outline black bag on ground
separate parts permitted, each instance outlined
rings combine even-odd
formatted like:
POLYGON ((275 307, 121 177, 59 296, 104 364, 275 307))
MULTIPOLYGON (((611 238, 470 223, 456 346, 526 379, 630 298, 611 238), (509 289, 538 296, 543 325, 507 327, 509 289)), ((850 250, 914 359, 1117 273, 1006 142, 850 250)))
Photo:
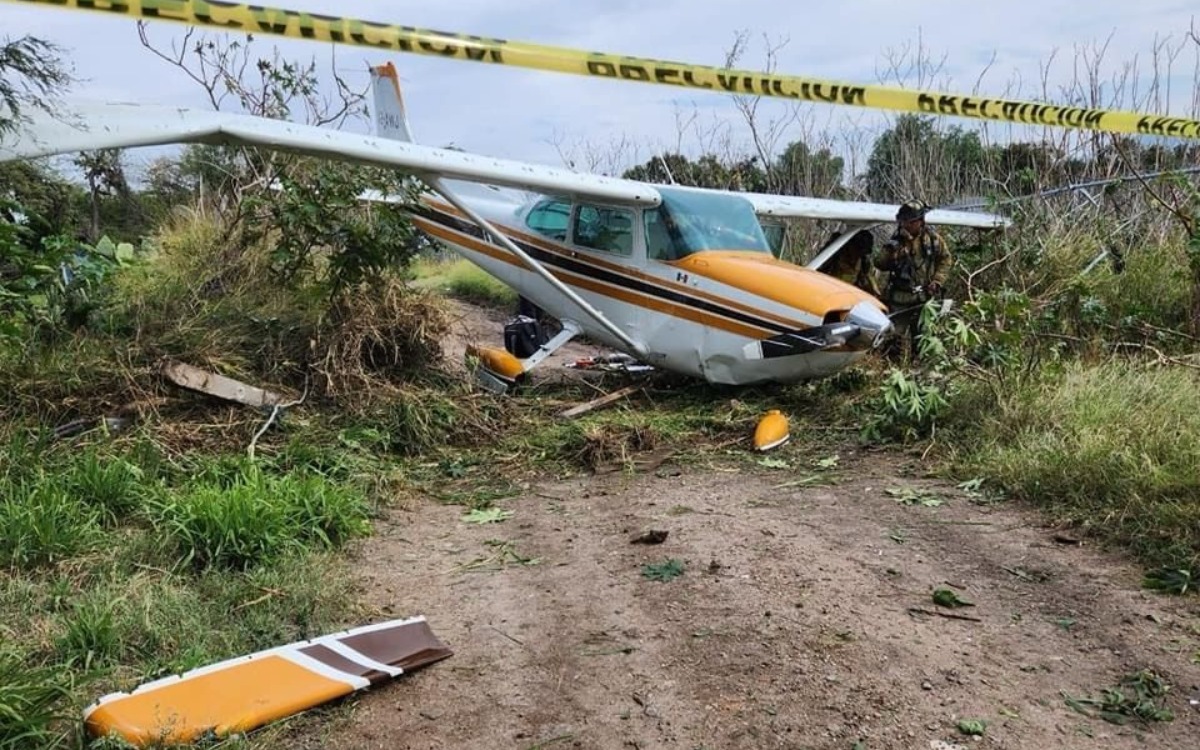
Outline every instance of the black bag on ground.
POLYGON ((527 358, 537 351, 547 341, 546 336, 540 322, 529 316, 519 315, 508 322, 504 328, 504 341, 505 349, 511 354, 519 359, 527 358))

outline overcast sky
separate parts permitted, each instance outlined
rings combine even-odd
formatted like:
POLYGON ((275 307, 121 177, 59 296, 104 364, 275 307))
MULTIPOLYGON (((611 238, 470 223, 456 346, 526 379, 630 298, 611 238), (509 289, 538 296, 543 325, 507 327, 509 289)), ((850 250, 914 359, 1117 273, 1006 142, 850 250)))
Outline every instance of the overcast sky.
MULTIPOLYGON (((400 24, 661 59, 721 65, 739 30, 749 33, 750 44, 738 67, 764 69, 768 39, 779 45, 776 72, 862 83, 897 82, 887 71, 898 60, 907 84, 956 92, 1043 99, 1043 80, 1048 81, 1048 101, 1062 102, 1079 69, 1098 59, 1102 97, 1108 105, 1114 79, 1130 74, 1121 107, 1194 117, 1199 46, 1186 37, 1191 26, 1200 34, 1200 14, 1194 0, 1091 1, 1087 3, 1015 0, 999 3, 965 3, 951 0, 899 3, 888 0, 815 0, 811 2, 674 0, 653 2, 573 0, 272 0, 263 4, 400 24), (920 80, 909 71, 919 45, 939 69, 932 79, 920 80), (1162 86, 1159 102, 1132 101, 1147 94, 1154 74, 1156 45, 1162 86)), ((469 151, 556 165, 573 158, 577 167, 619 168, 678 145, 692 155, 706 147, 705 138, 727 132, 734 148, 749 150, 744 123, 729 95, 552 73, 338 45, 335 67, 355 87, 367 84, 366 66, 392 60, 399 68, 416 138, 431 145, 454 144, 469 151), (589 163, 588 154, 608 153, 625 140, 617 165, 589 163), (680 139, 680 121, 694 124, 680 139)), ((64 47, 81 82, 69 93, 72 97, 207 106, 200 87, 140 45, 135 21, 121 17, 0 2, 0 37, 31 33, 64 47)), ((781 135, 779 146, 796 139, 817 140, 820 132, 831 134, 840 148, 878 132, 890 116, 844 107, 802 105, 802 119, 781 135)), ((284 57, 330 65, 333 45, 262 36, 253 45, 266 57, 276 46, 284 57)), ((181 39, 187 28, 175 22, 151 23, 150 37, 164 49, 181 39)), ((758 113, 764 124, 790 114, 788 101, 763 98, 758 113)), ((954 120, 963 127, 977 127, 976 121, 954 120)), ((992 137, 1006 135, 993 125, 992 137)))

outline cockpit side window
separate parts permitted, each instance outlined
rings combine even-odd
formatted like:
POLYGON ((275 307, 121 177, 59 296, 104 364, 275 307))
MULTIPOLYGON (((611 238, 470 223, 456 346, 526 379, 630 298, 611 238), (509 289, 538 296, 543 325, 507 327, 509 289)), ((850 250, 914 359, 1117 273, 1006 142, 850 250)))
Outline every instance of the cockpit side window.
POLYGON ((647 256, 650 260, 669 261, 677 260, 690 253, 682 242, 682 238, 664 209, 660 207, 655 210, 645 210, 644 219, 646 236, 647 256))
POLYGON ((585 204, 580 204, 577 209, 572 240, 576 245, 628 257, 633 254, 633 212, 626 209, 585 204))
POLYGON ((765 221, 761 221, 762 230, 773 255, 777 258, 782 257, 786 235, 786 225, 781 223, 765 221))
POLYGON ((531 209, 526 219, 526 224, 530 229, 551 239, 562 241, 566 239, 571 208, 571 204, 565 201, 549 199, 538 204, 531 209))

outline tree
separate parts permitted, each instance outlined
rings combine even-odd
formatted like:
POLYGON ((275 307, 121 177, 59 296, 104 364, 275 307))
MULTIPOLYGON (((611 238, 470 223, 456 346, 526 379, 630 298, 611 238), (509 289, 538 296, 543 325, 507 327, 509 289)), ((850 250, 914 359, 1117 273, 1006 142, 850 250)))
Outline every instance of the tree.
MULTIPOLYGON (((38 302, 49 298, 45 291, 57 278, 57 264, 64 256, 65 244, 54 237, 61 225, 54 219, 70 215, 70 190, 57 184, 40 169, 28 164, 5 164, 0 169, 0 249, 0 339, 20 334, 17 318, 33 321, 43 313, 45 305, 38 302), (32 196, 31 206, 23 202, 26 194, 32 196)), ((55 97, 71 80, 64 69, 55 46, 35 37, 25 36, 13 41, 6 37, 0 48, 0 140, 12 132, 25 117, 24 110, 32 107, 53 114, 55 97)))
POLYGON ((950 202, 959 197, 979 192, 986 165, 985 151, 977 133, 953 125, 943 132, 936 129, 934 117, 905 114, 896 118, 895 124, 878 138, 869 158, 866 176, 866 191, 871 198, 891 202, 917 196, 931 203, 950 202))
POLYGON ((88 236, 90 242, 95 243, 100 237, 100 210, 102 197, 117 196, 127 202, 130 196, 130 190, 125 174, 120 149, 103 149, 98 151, 82 152, 75 158, 74 163, 82 169, 88 186, 89 192, 91 218, 88 236))
POLYGON ((785 195, 803 195, 820 197, 843 198, 845 193, 842 183, 844 160, 825 148, 813 152, 804 141, 794 141, 787 146, 775 163, 774 172, 778 192, 785 195))
POLYGON ((645 163, 626 170, 622 176, 626 179, 663 184, 674 183, 687 186, 710 188, 724 190, 763 191, 766 186, 763 170, 759 167, 757 157, 749 157, 733 163, 725 163, 713 154, 704 154, 694 162, 681 154, 667 154, 652 158, 645 163))
MULTIPOLYGON (((139 39, 146 49, 178 69, 202 88, 214 110, 240 109, 250 115, 285 120, 296 120, 317 126, 340 126, 352 119, 366 117, 366 91, 351 89, 337 72, 336 61, 331 61, 331 74, 336 94, 329 96, 322 94, 315 58, 304 65, 282 58, 276 48, 269 57, 259 57, 253 47, 254 37, 248 34, 244 40, 224 41, 188 30, 178 45, 173 44, 169 52, 152 43, 145 22, 138 22, 139 39)), ((188 147, 180 165, 184 173, 196 178, 206 201, 222 210, 239 211, 246 197, 277 183, 296 161, 294 156, 260 148, 200 145, 188 147)))
POLYGON ((248 200, 265 220, 250 230, 250 237, 272 242, 271 263, 277 279, 285 284, 294 284, 320 268, 317 283, 334 302, 340 295, 376 281, 386 270, 407 264, 416 252, 415 231, 400 205, 366 205, 358 196, 367 189, 415 203, 417 194, 415 182, 391 169, 364 167, 349 168, 306 158, 282 176, 277 196, 260 193, 248 200))
POLYGON ((993 181, 999 185, 1010 195, 1027 195, 1053 186, 1066 174, 1061 153, 1052 144, 1015 142, 988 149, 989 172, 993 181))
POLYGON ((7 199, 20 206, 25 225, 32 231, 36 242, 40 242, 41 238, 62 232, 73 232, 82 219, 77 210, 82 189, 47 169, 43 164, 33 161, 12 161, 0 165, 0 199, 7 199))
POLYGON ((169 157, 160 157, 155 159, 147 166, 144 175, 146 188, 137 196, 149 223, 156 225, 164 219, 177 207, 190 204, 195 200, 197 193, 196 181, 185 174, 180 161, 169 157))
MULTIPOLYGON (((197 145, 186 149, 176 169, 160 172, 165 190, 196 190, 207 205, 216 206, 223 213, 225 237, 221 244, 222 261, 214 265, 214 276, 205 282, 210 289, 224 288, 224 278, 239 273, 239 260, 259 245, 268 247, 272 279, 295 288, 322 288, 332 308, 361 292, 361 287, 378 281, 384 271, 406 264, 419 246, 404 210, 415 203, 417 180, 394 170, 344 164, 262 148, 197 145), (367 205, 358 197, 368 190, 399 198, 400 205, 367 205)), ((303 121, 309 125, 338 127, 350 119, 366 117, 366 90, 351 91, 332 64, 333 95, 323 95, 315 60, 305 65, 282 59, 276 49, 269 57, 259 57, 250 49, 254 37, 226 42, 186 33, 184 42, 168 53, 151 44, 144 24, 138 24, 142 44, 201 85, 214 109, 239 109, 259 117, 303 121)))
POLYGON ((60 49, 54 45, 38 38, 26 35, 14 41, 6 37, 0 48, 0 105, 0 138, 13 129, 22 117, 22 111, 26 108, 40 109, 49 113, 53 112, 54 101, 59 91, 67 86, 73 81, 59 57, 60 49))
MULTIPOLYGON (((772 160, 776 145, 788 127, 800 119, 801 107, 799 103, 788 106, 783 116, 772 119, 760 117, 759 106, 763 97, 755 96, 734 95, 733 101, 748 127, 756 159, 750 160, 759 164, 755 190, 774 193, 781 192, 781 176, 775 173, 775 164, 772 160)), ((740 62, 748 47, 748 33, 740 30, 735 36, 734 44, 726 53, 724 69, 733 69, 740 62)), ((765 33, 763 38, 766 48, 765 73, 774 73, 778 65, 779 53, 788 43, 787 38, 773 42, 765 33)))

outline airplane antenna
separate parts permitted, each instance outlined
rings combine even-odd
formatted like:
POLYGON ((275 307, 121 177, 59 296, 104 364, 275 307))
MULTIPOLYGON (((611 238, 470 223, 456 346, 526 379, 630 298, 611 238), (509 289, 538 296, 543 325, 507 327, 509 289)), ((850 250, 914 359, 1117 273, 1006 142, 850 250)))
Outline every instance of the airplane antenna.
POLYGON ((670 184, 674 185, 676 182, 670 169, 664 157, 660 154, 656 155, 666 174, 668 178, 670 184))

